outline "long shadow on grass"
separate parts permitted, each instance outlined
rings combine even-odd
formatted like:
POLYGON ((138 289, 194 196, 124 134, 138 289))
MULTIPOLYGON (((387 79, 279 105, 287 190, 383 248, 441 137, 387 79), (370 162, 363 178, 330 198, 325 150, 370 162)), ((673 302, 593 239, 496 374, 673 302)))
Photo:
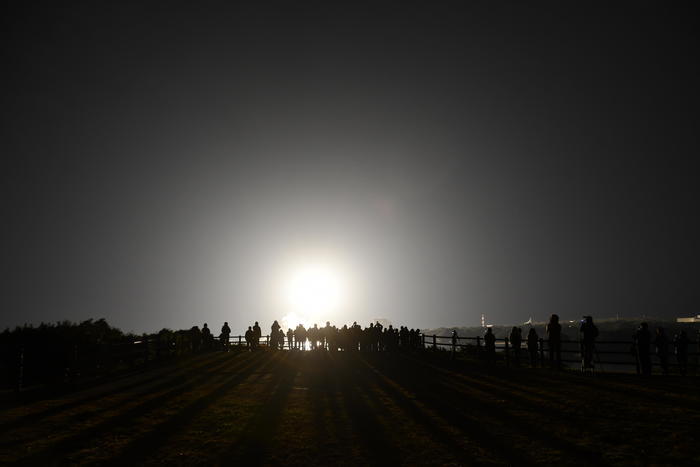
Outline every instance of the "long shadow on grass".
POLYGON ((262 405, 259 411, 255 413, 243 430, 239 439, 220 455, 220 463, 224 464, 234 459, 246 465, 259 465, 264 463, 271 448, 271 444, 279 425, 279 417, 290 394, 298 370, 299 360, 304 356, 291 352, 286 352, 281 356, 280 368, 272 373, 272 379, 269 384, 273 388, 270 396, 262 405))
MULTIPOLYGON (((146 395, 150 395, 186 382, 188 377, 187 373, 192 370, 198 370, 211 361, 207 360, 204 365, 198 366, 194 368, 188 368, 170 375, 159 375, 161 381, 157 384, 149 387, 148 384, 159 379, 152 380, 150 377, 146 382, 141 383, 146 387, 138 393, 129 396, 129 400, 135 400, 146 395)), ((70 426, 90 419, 100 414, 114 410, 124 404, 126 400, 117 400, 109 403, 100 405, 95 408, 88 408, 77 413, 62 417, 60 424, 64 426, 70 426)), ((214 362, 214 366, 206 367, 206 373, 210 374, 226 366, 230 363, 230 359, 224 358, 214 362)), ((4 442, 0 442, 0 447, 16 445, 19 441, 15 438, 4 442)), ((37 436, 33 432, 32 437, 37 436)), ((83 403, 88 403, 84 399, 83 403)))
MULTIPOLYGON (((337 367, 339 364, 336 360, 341 356, 337 353, 333 354, 329 354, 326 363, 323 367, 322 377, 319 390, 323 395, 324 405, 328 407, 330 411, 330 415, 339 443, 351 443, 351 438, 350 423, 341 409, 338 396, 341 394, 341 382, 338 375, 337 367)), ((318 445, 324 445, 324 433, 317 427, 315 434, 318 445)), ((319 413, 316 418, 325 418, 323 413, 319 413)), ((315 406, 320 409, 319 405, 315 406)))
POLYGON ((321 362, 315 362, 318 369, 316 378, 310 382, 311 396, 314 424, 314 443, 318 446, 330 444, 335 445, 339 451, 338 455, 342 457, 342 443, 350 441, 350 432, 347 420, 341 412, 338 402, 338 397, 341 393, 341 385, 336 370, 338 353, 323 353, 321 362), (329 440, 329 434, 336 438, 329 440))
MULTIPOLYGON (((63 416, 60 420, 60 425, 66 427, 71 427, 91 419, 104 413, 119 409, 123 405, 128 404, 128 401, 133 401, 145 396, 149 396, 157 393, 163 390, 171 389, 187 382, 187 375, 179 371, 176 375, 163 377, 161 382, 153 386, 148 387, 136 394, 129 395, 128 400, 123 399, 100 405, 95 408, 88 408, 73 414, 63 416)), ((14 447, 30 439, 34 439, 38 436, 44 436, 40 430, 37 434, 37 427, 33 427, 33 431, 23 438, 21 431, 13 436, 8 436, 9 440, 0 442, 0 447, 14 447)), ((206 368, 206 375, 209 376, 220 369, 225 367, 230 364, 230 359, 225 358, 215 362, 214 366, 206 368)), ((58 423, 54 422, 48 424, 49 429, 58 423)), ((46 427, 41 426, 45 433, 46 427)))
MULTIPOLYGON (((454 401, 454 394, 444 395, 439 399, 440 403, 438 407, 430 403, 431 399, 425 396, 435 385, 430 376, 420 375, 408 384, 405 379, 399 380, 378 369, 379 375, 372 373, 374 367, 368 361, 363 360, 368 377, 373 379, 381 390, 390 396, 401 409, 418 424, 424 427, 434 442, 444 445, 457 460, 463 459, 465 454, 465 447, 451 432, 442 427, 401 390, 397 388, 394 384, 414 394, 419 401, 429 407, 441 418, 460 430, 464 437, 470 440, 474 444, 487 451, 496 458, 513 465, 531 465, 535 462, 528 454, 513 450, 504 440, 500 440, 490 435, 468 418, 458 415, 456 408, 458 402, 454 401), (383 377, 389 379, 393 384, 388 383, 383 377)), ((414 371, 414 368, 403 368, 396 370, 401 373, 414 371)))
MULTIPOLYGON (((518 405, 521 410, 531 413, 535 418, 541 418, 543 422, 551 418, 559 410, 564 409, 566 405, 560 394, 551 392, 541 391, 541 386, 537 386, 538 394, 528 390, 523 384, 514 384, 512 378, 515 376, 511 373, 510 378, 501 378, 488 367, 480 368, 479 378, 467 375, 458 367, 451 371, 448 365, 440 365, 433 362, 414 359, 410 362, 417 366, 424 366, 426 370, 436 372, 440 379, 435 378, 448 388, 457 391, 474 391, 489 396, 496 396, 511 403, 518 405)), ((570 413, 566 415, 572 429, 582 433, 581 427, 590 424, 590 418, 582 418, 570 413), (574 424, 572 418, 577 420, 574 424)))
POLYGON ((496 456, 505 458, 508 462, 520 464, 529 460, 524 452, 510 450, 499 438, 503 435, 495 434, 486 434, 489 425, 505 432, 511 431, 527 437, 535 439, 557 451, 565 452, 585 462, 600 464, 604 463, 599 453, 585 449, 546 430, 546 425, 530 423, 520 417, 511 414, 498 405, 488 400, 477 400, 467 392, 461 394, 449 385, 449 381, 442 381, 435 372, 427 372, 409 358, 398 356, 399 359, 405 359, 399 365, 387 363, 386 358, 373 358, 374 366, 380 368, 382 372, 403 387, 416 394, 419 400, 427 405, 444 419, 460 429, 465 431, 471 436, 476 436, 480 444, 486 447, 496 456), (483 422, 478 426, 474 426, 474 417, 483 422), (409 370, 404 372, 396 369, 401 367, 409 370))
POLYGON ((681 403, 700 407, 700 400, 697 395, 697 390, 691 385, 681 384, 690 382, 676 380, 668 383, 659 381, 654 376, 650 381, 643 378, 631 379, 626 374, 618 378, 612 374, 598 377, 579 377, 572 375, 566 375, 565 381, 578 386, 591 388, 638 400, 643 404, 652 403, 656 405, 663 404, 670 408, 677 407, 681 403))
POLYGON ((563 384, 570 384, 582 388, 591 388, 616 394, 623 395, 626 399, 633 398, 645 403, 665 404, 672 408, 677 406, 681 397, 684 404, 692 404, 697 406, 700 401, 693 382, 691 378, 672 377, 666 378, 657 376, 647 379, 631 374, 622 374, 600 373, 592 377, 588 375, 582 375, 574 371, 562 371, 558 372, 544 369, 531 369, 525 368, 517 369, 486 365, 482 362, 477 361, 469 362, 448 360, 442 355, 423 354, 419 359, 462 373, 478 368, 481 372, 498 378, 502 381, 511 378, 515 375, 524 382, 532 381, 541 386, 543 382, 547 382, 552 387, 557 387, 563 384))
MULTIPOLYGON (((195 366, 185 368, 179 367, 174 373, 168 374, 168 370, 172 370, 171 365, 156 370, 152 372, 147 370, 124 377, 131 379, 146 375, 147 377, 121 385, 117 381, 113 382, 106 381, 103 385, 117 385, 99 393, 99 388, 91 389, 98 392, 74 399, 52 406, 40 411, 25 415, 14 420, 0 424, 0 434, 22 426, 26 426, 62 412, 112 395, 167 378, 167 383, 154 386, 153 390, 172 385, 176 378, 182 379, 184 373, 198 369, 210 363, 223 355, 219 353, 198 360, 195 366)), ((91 412, 92 414, 106 410, 111 407, 102 406, 99 411, 91 412)))
MULTIPOLYGON (((33 465, 46 464, 50 460, 60 459, 68 453, 78 449, 101 434, 122 426, 129 426, 134 419, 162 406, 165 402, 178 396, 194 388, 200 384, 206 382, 210 375, 205 373, 182 384, 160 395, 138 404, 119 414, 85 429, 27 457, 21 461, 33 465)), ((233 371, 254 363, 261 355, 257 355, 234 363, 233 371)))
POLYGON ((329 403, 327 394, 333 390, 333 385, 330 380, 328 370, 331 365, 330 357, 328 353, 322 352, 305 361, 301 371, 305 383, 308 387, 307 397, 310 404, 313 432, 313 445, 317 446, 321 446, 329 443, 328 435, 332 427, 328 426, 325 413, 329 403))
POLYGON ((177 414, 160 423, 151 431, 145 435, 134 440, 121 452, 110 461, 108 465, 127 465, 142 460, 147 453, 154 452, 176 433, 187 429, 189 422, 204 410, 209 407, 239 384, 246 380, 250 375, 257 371, 261 372, 268 371, 275 372, 281 363, 275 354, 267 354, 263 364, 259 361, 255 361, 246 367, 217 383, 218 385, 215 389, 178 410, 177 414))
POLYGON ((308 386, 308 391, 306 395, 310 404, 312 424, 309 444, 314 447, 303 452, 303 462, 312 464, 341 465, 348 464, 352 459, 348 457, 348 449, 355 441, 350 434, 351 424, 349 419, 339 406, 339 402, 342 398, 341 385, 337 363, 338 353, 322 352, 307 360, 303 370, 304 380, 308 386))
MULTIPOLYGON (((592 438, 597 446, 596 452, 615 451, 619 446, 628 444, 629 436, 635 436, 632 426, 655 426, 658 422, 658 411, 648 413, 638 409, 649 404, 647 397, 635 398, 630 396, 642 382, 628 375, 605 375, 612 379, 579 375, 575 373, 551 373, 547 371, 518 370, 475 365, 468 367, 462 362, 455 362, 429 355, 422 355, 420 361, 412 360, 415 365, 425 365, 442 373, 447 386, 457 385, 456 391, 461 387, 472 388, 480 392, 498 396, 518 405, 525 412, 529 412, 538 425, 544 427, 553 439, 576 446, 577 458, 594 459, 589 462, 600 462, 598 454, 580 445, 562 439, 561 432, 556 431, 556 426, 566 425, 567 437, 579 439, 592 438), (572 403, 581 410, 573 411, 569 402, 572 396, 566 392, 573 390, 583 399, 572 403), (620 408, 600 407, 599 402, 605 399, 618 404, 620 408), (608 383, 618 386, 626 380, 632 383, 625 392, 622 387, 608 388, 608 383), (608 397, 610 393, 618 395, 617 401, 608 397), (621 426, 618 430, 609 431, 611 426, 621 426), (479 377, 474 377, 475 369, 479 377), (533 389, 536 394, 533 400, 533 389)), ((688 403, 683 421, 673 418, 666 421, 662 429, 656 430, 655 437, 665 436, 661 433, 674 433, 674 438, 689 437, 688 443, 693 444, 697 442, 695 425, 692 414, 694 404, 688 403)), ((653 403, 661 412, 666 408, 678 408, 678 403, 672 406, 669 400, 653 403)))
POLYGON ((341 355, 336 360, 336 370, 341 392, 341 404, 345 407, 345 412, 349 415, 352 431, 360 436, 360 440, 366 452, 366 461, 373 465, 385 465, 395 462, 398 449, 386 432, 375 413, 362 395, 365 390, 367 383, 357 373, 358 366, 354 355, 341 355))
MULTIPOLYGON (((480 379, 469 376, 464 365, 439 359, 423 359, 419 362, 414 360, 416 364, 426 365, 444 374, 446 379, 453 375, 464 384, 492 394, 497 394, 519 404, 523 409, 530 411, 539 404, 555 406, 563 410, 567 406, 566 399, 560 390, 573 387, 583 392, 586 397, 591 393, 590 404, 597 404, 598 390, 618 394, 625 399, 625 404, 630 406, 630 398, 648 402, 649 396, 636 397, 635 391, 636 385, 627 386, 626 390, 607 386, 605 381, 594 381, 592 377, 560 374, 560 379, 538 372, 536 376, 527 370, 520 371, 490 368, 491 367, 478 367, 480 379), (532 388, 537 388, 537 394, 533 393, 532 388)), ((625 420, 621 413, 602 413, 593 411, 595 416, 578 417, 572 414, 567 414, 567 418, 575 417, 578 421, 569 425, 580 432, 582 427, 592 427, 591 423, 598 420, 610 420, 621 421, 625 420)), ((673 408, 678 407, 678 402, 653 400, 655 405, 673 408)), ((631 422, 638 422, 641 414, 635 409, 625 418, 631 422)), ((679 426, 694 424, 675 421, 679 426)), ((687 401, 686 406, 696 406, 692 402, 687 401)), ((614 439, 609 440, 614 445, 614 439)), ((613 384, 620 383, 609 381, 613 384)))

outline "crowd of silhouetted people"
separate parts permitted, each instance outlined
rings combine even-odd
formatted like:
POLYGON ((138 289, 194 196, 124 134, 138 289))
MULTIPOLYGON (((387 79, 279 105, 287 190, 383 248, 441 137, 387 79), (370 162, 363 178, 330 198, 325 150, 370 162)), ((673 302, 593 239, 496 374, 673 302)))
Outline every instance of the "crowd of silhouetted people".
MULTIPOLYGON (((363 328, 356 322, 349 326, 345 325, 339 328, 327 322, 322 328, 315 324, 307 329, 303 324, 298 324, 294 329, 289 328, 285 331, 276 319, 271 326, 269 335, 265 336, 265 343, 271 350, 280 350, 285 349, 296 350, 359 351, 369 352, 390 351, 401 349, 418 349, 423 347, 422 335, 420 329, 410 329, 404 326, 395 329, 392 325, 386 327, 377 322, 363 328)), ((207 349, 214 348, 215 340, 206 322, 201 330, 195 325, 190 331, 196 336, 193 340, 197 348, 207 349)), ((252 351, 261 347, 262 330, 257 320, 253 325, 248 327, 244 334, 245 348, 252 351)), ((231 329, 225 321, 218 336, 220 349, 229 350, 231 343, 231 329)))
MULTIPOLYGON (((392 325, 384 326, 378 322, 370 324, 364 328, 355 322, 349 326, 336 327, 328 322, 322 328, 315 324, 307 329, 302 323, 286 330, 275 320, 272 324, 264 343, 269 349, 276 350, 288 349, 294 351, 308 350, 380 352, 430 347, 431 343, 426 341, 420 330, 401 326, 395 329, 392 325)), ((532 325, 525 336, 521 327, 513 326, 508 334, 504 351, 509 363, 519 367, 526 360, 531 367, 546 366, 555 369, 562 368, 562 328, 558 315, 552 314, 544 329, 542 339, 532 325)), ((652 355, 656 355, 662 373, 668 375, 673 355, 680 375, 687 375, 689 339, 685 331, 678 332, 672 339, 667 337, 664 328, 658 327, 652 335, 647 323, 642 323, 634 333, 631 350, 639 375, 651 375, 652 355)), ((582 371, 593 372, 600 359, 595 346, 599 332, 591 316, 585 316, 578 327, 578 340, 580 351, 582 371)), ((217 348, 228 350, 231 344, 231 329, 226 321, 221 328, 217 343, 206 322, 201 330, 196 325, 190 330, 192 350, 217 348)), ((497 359, 497 340, 492 328, 487 327, 483 336, 478 337, 478 345, 486 362, 494 363, 497 359)), ((244 342, 238 342, 252 352, 261 348, 262 329, 257 321, 245 331, 244 342)), ((456 329, 451 336, 453 358, 457 350, 468 346, 460 344, 456 329)))
MULTIPOLYGON (((657 327, 653 337, 647 322, 642 322, 634 333, 631 352, 635 359, 638 375, 651 376, 652 353, 656 353, 661 371, 665 375, 669 374, 670 359, 672 352, 675 357, 679 374, 686 376, 688 369, 688 347, 690 342, 686 330, 681 330, 670 340, 663 327, 657 327)), ((596 360, 601 363, 596 348, 596 340, 598 336, 598 328, 593 322, 593 316, 584 316, 578 329, 582 371, 594 371, 596 360)), ((562 329, 558 315, 552 314, 545 327, 547 360, 550 368, 558 369, 562 368, 562 329)), ((544 365, 545 362, 537 362, 545 353, 543 346, 544 341, 540 339, 535 328, 531 326, 525 341, 530 366, 544 365)), ((514 364, 519 366, 523 341, 521 327, 513 326, 508 337, 511 351, 510 355, 514 364)), ((489 327, 483 337, 487 361, 494 361, 496 357, 496 338, 489 327)), ((458 335, 454 331, 452 341, 454 346, 458 335)))
MULTIPOLYGON (((126 365, 131 368, 154 361, 209 350, 230 350, 233 343, 237 349, 256 351, 263 347, 271 350, 347 352, 383 352, 449 348, 450 344, 436 336, 424 336, 420 330, 401 326, 397 328, 376 321, 363 327, 356 323, 336 327, 327 322, 322 326, 314 325, 307 328, 302 324, 285 329, 275 320, 265 336, 258 321, 248 328, 243 336, 233 336, 227 321, 213 333, 207 323, 184 330, 163 329, 154 334, 127 335, 109 325, 103 320, 89 320, 78 324, 65 322, 53 325, 27 326, 0 333, 0 369, 5 368, 2 387, 21 387, 36 384, 65 384, 86 376, 105 375, 126 365)), ((620 351, 610 351, 605 347, 599 352, 597 346, 612 342, 598 342, 599 331, 592 317, 587 316, 575 325, 577 337, 571 336, 572 324, 568 322, 565 336, 558 316, 554 313, 543 328, 531 326, 527 330, 515 325, 497 338, 490 326, 478 337, 459 337, 456 330, 451 335, 452 358, 457 358, 459 351, 466 358, 476 358, 489 364, 500 362, 517 367, 528 363, 532 367, 563 368, 562 352, 570 357, 565 363, 571 365, 579 355, 582 372, 595 373, 608 364, 631 365, 642 376, 650 376, 654 365, 662 375, 689 373, 689 363, 693 362, 690 373, 696 373, 697 341, 691 340, 684 329, 670 335, 663 327, 640 323, 625 348, 620 351), (599 353, 609 360, 601 360, 599 353)))
MULTIPOLYGON (((298 324, 294 329, 288 328, 286 332, 282 329, 278 322, 273 322, 269 339, 269 346, 273 349, 308 350, 351 351, 355 350, 368 352, 385 351, 390 351, 398 349, 418 348, 422 347, 421 334, 419 329, 409 329, 403 326, 397 329, 391 325, 385 327, 380 323, 371 323, 363 329, 356 321, 351 326, 345 325, 339 328, 327 322, 322 328, 315 324, 307 329, 302 324, 298 324)), ((249 342, 246 334, 246 345, 253 349, 257 347, 257 341, 249 342)))
POLYGON ((655 330, 653 339, 647 323, 643 322, 635 332, 633 336, 633 341, 632 352, 636 359, 637 368, 637 372, 646 376, 651 375, 651 369, 652 365, 651 361, 652 347, 657 355, 662 372, 666 376, 669 372, 670 348, 671 346, 675 355, 680 375, 686 375, 688 366, 688 352, 689 340, 686 332, 683 329, 670 340, 666 334, 664 328, 659 327, 655 330))
MULTIPOLYGON (((653 337, 646 322, 642 322, 633 335, 633 342, 630 350, 635 359, 637 373, 645 376, 652 375, 652 353, 656 355, 663 375, 669 374, 670 356, 674 354, 679 374, 686 376, 688 368, 688 354, 689 340, 685 330, 681 330, 671 340, 667 337, 663 327, 657 327, 653 337)), ((552 314, 545 328, 546 340, 540 338, 535 328, 531 326, 525 339, 523 341, 522 330, 519 326, 513 326, 504 347, 508 357, 515 366, 519 366, 521 362, 521 355, 524 343, 530 367, 545 366, 545 342, 548 367, 555 369, 562 369, 562 328, 557 314, 552 314)), ((581 370, 585 372, 593 372, 596 362, 601 363, 596 348, 596 342, 599 332, 591 316, 585 316, 581 321, 578 329, 581 360, 581 370)), ((483 336, 485 358, 487 362, 496 362, 496 338, 490 326, 483 336)), ((459 338, 455 329, 451 337, 453 356, 459 346, 459 338)))

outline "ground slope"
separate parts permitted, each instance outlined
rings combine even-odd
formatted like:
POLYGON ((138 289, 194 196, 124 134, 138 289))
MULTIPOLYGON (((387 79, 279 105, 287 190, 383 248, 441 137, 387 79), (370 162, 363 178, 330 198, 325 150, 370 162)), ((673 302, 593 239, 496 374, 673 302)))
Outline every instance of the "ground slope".
POLYGON ((0 414, 0 462, 43 465, 88 464, 237 464, 241 462, 271 464, 403 464, 464 465, 480 463, 513 464, 700 464, 700 396, 696 378, 653 379, 645 381, 630 375, 601 375, 594 377, 543 370, 495 368, 474 362, 452 361, 443 354, 360 354, 262 351, 254 353, 220 353, 203 355, 67 396, 4 409, 0 414))

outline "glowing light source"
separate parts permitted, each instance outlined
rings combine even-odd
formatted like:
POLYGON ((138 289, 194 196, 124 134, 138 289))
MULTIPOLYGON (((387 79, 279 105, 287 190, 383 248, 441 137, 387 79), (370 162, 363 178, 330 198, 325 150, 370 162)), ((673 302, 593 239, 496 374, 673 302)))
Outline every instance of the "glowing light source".
POLYGON ((303 264, 291 269, 283 284, 283 297, 288 312, 282 319, 282 326, 294 328, 298 323, 308 327, 318 323, 320 327, 327 321, 332 319, 332 315, 344 304, 346 291, 345 283, 339 271, 329 264, 320 262, 303 264))

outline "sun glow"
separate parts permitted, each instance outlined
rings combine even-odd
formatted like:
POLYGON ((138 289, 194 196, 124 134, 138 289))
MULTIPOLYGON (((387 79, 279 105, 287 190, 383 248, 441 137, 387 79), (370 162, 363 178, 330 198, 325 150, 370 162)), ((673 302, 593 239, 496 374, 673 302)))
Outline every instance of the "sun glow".
POLYGON ((339 269, 331 264, 322 262, 312 262, 302 264, 290 269, 283 283, 282 295, 287 313, 282 319, 282 327, 293 328, 300 324, 308 327, 317 324, 322 327, 325 322, 331 320, 346 303, 347 295, 347 288, 345 279, 339 269))

